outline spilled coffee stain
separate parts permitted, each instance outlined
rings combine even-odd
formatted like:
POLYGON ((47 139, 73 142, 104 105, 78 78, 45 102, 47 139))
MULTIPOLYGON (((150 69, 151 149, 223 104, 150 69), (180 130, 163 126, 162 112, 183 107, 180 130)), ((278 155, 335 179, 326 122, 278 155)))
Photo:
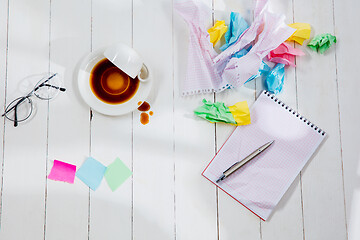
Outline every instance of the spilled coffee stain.
POLYGON ((149 115, 147 113, 143 112, 142 114, 141 112, 140 118, 140 122, 144 125, 148 124, 149 122, 149 115))
POLYGON ((149 111, 150 110, 150 104, 148 102, 144 101, 139 101, 138 104, 139 105, 138 110, 142 112, 140 115, 140 122, 144 125, 148 124, 149 122, 150 116, 154 115, 153 114, 153 111, 149 111), (148 114, 147 111, 148 111, 150 112, 148 114))
POLYGON ((150 104, 145 101, 138 107, 138 110, 144 112, 150 110, 150 104))

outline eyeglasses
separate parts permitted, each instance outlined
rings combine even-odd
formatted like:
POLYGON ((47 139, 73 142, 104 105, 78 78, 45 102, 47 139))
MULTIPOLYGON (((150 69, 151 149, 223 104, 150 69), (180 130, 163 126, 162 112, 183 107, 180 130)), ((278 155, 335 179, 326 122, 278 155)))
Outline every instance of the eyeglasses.
POLYGON ((59 78, 57 73, 50 73, 43 77, 28 94, 22 97, 17 98, 7 105, 4 113, 0 116, 5 117, 9 120, 14 122, 14 127, 17 127, 19 122, 23 122, 29 118, 33 112, 34 106, 30 96, 34 95, 41 100, 49 100, 55 97, 60 91, 63 92, 67 90, 61 86, 61 82, 59 78))

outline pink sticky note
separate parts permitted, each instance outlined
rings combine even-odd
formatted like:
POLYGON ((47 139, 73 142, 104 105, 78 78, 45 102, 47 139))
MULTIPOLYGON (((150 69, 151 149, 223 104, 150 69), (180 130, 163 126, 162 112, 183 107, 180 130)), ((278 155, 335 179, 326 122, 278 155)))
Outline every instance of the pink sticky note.
POLYGON ((295 56, 303 56, 304 54, 300 49, 296 49, 292 47, 292 46, 285 42, 281 44, 280 43, 279 47, 273 50, 269 53, 267 57, 269 61, 277 63, 281 63, 287 65, 289 65, 295 67, 295 56))
POLYGON ((76 166, 71 164, 66 163, 58 160, 54 160, 54 164, 48 176, 49 179, 59 181, 67 182, 73 184, 74 182, 75 175, 76 171, 76 166))

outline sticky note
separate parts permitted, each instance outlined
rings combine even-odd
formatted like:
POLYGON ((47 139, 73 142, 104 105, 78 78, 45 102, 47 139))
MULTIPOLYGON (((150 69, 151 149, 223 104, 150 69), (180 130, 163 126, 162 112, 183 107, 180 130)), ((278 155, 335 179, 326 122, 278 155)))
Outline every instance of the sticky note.
POLYGON ((281 44, 275 49, 270 52, 267 57, 269 61, 277 63, 283 63, 283 64, 295 67, 295 56, 302 56, 305 54, 299 49, 293 48, 292 46, 285 42, 281 44))
POLYGON ((208 29, 208 32, 210 36, 210 42, 214 44, 212 45, 215 46, 216 44, 226 32, 227 31, 227 27, 224 20, 220 21, 216 21, 215 25, 212 28, 208 29))
POLYGON ((294 41, 302 45, 304 41, 305 40, 310 38, 311 31, 311 27, 310 24, 306 23, 294 23, 287 26, 289 26, 296 29, 296 31, 286 40, 289 41, 294 41))
POLYGON ((222 46, 220 48, 221 51, 223 51, 236 42, 244 31, 249 27, 247 23, 243 17, 238 13, 234 12, 231 12, 230 17, 230 22, 228 31, 226 32, 224 38, 225 36, 226 43, 222 46))
POLYGON ((217 102, 213 103, 204 99, 203 100, 204 105, 199 107, 194 110, 195 115, 196 115, 213 123, 214 122, 219 122, 236 124, 235 120, 233 116, 229 110, 229 108, 227 108, 223 102, 217 102))
POLYGON ((54 163, 49 175, 48 174, 48 178, 52 180, 59 181, 67 182, 73 184, 74 182, 75 174, 76 170, 76 166, 68 163, 63 162, 58 160, 54 160, 54 163))
POLYGON ((322 54, 328 49, 335 43, 337 42, 337 41, 336 37, 330 34, 327 33, 323 34, 317 35, 306 45, 314 51, 316 51, 322 54))
POLYGON ((285 65, 286 64, 278 63, 271 71, 268 75, 265 80, 265 88, 270 92, 274 94, 277 94, 281 92, 283 87, 284 82, 285 68, 284 69, 285 65))
POLYGON ((131 170, 118 158, 116 158, 114 162, 109 165, 105 173, 105 178, 111 190, 114 191, 129 178, 132 174, 131 170))
POLYGON ((92 157, 88 157, 76 173, 76 176, 94 191, 98 188, 102 180, 106 170, 106 167, 102 164, 93 158, 92 157))
POLYGON ((230 106, 228 107, 234 118, 236 122, 236 125, 247 125, 251 123, 250 112, 247 102, 248 101, 241 101, 243 102, 239 102, 232 106, 230 106))

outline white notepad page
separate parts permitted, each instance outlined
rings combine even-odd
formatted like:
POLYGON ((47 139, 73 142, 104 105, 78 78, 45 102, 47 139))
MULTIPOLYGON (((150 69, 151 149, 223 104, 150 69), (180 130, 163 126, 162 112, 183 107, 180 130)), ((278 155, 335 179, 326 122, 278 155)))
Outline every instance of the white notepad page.
POLYGON ((326 133, 282 102, 268 92, 263 91, 251 108, 251 124, 237 127, 204 171, 203 176, 205 177, 247 208, 264 220, 268 219, 273 210, 299 173, 318 147, 326 135, 326 133), (271 140, 276 140, 269 148, 224 180, 218 183, 215 182, 222 174, 227 169, 236 162, 244 158, 258 148, 271 140))

